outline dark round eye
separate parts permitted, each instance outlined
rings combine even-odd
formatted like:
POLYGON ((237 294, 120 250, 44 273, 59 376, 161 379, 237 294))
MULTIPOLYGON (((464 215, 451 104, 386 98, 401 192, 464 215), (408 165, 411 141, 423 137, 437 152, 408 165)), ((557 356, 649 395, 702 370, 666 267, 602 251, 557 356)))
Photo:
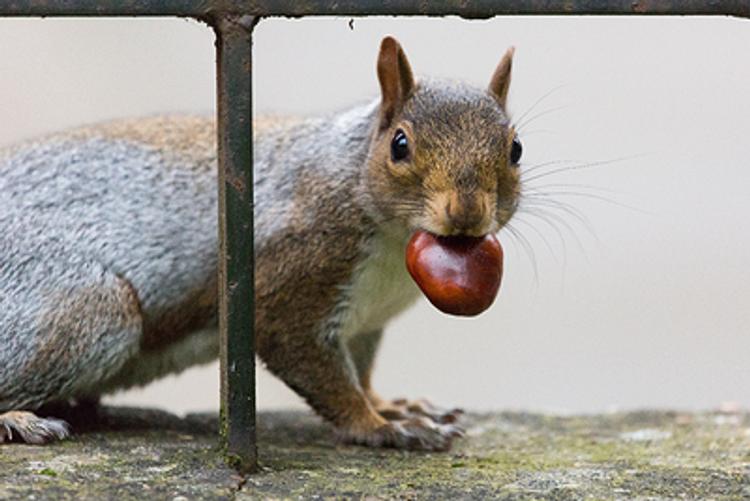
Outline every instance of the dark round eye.
POLYGON ((400 161, 406 159, 409 155, 409 146, 407 137, 403 130, 398 129, 395 134, 392 140, 391 145, 391 158, 393 162, 400 161))
POLYGON ((513 140, 511 149, 510 158, 511 165, 517 165, 522 157, 523 149, 522 145, 519 139, 516 136, 513 140))

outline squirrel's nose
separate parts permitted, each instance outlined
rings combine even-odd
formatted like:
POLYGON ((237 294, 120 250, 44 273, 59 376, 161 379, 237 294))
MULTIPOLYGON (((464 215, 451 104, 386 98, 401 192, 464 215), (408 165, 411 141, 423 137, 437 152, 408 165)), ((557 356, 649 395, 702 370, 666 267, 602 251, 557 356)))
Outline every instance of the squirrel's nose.
POLYGON ((445 208, 447 218, 454 233, 461 234, 472 234, 481 233, 485 217, 484 205, 480 200, 478 196, 467 194, 452 193, 445 208))

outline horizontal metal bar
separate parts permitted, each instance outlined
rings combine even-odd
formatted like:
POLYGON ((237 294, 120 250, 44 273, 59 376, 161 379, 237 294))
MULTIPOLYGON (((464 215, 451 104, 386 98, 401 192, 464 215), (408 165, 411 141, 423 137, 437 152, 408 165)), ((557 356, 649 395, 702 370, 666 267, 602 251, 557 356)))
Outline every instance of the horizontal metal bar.
POLYGON ((9 1, 0 1, 0 16, 138 16, 179 16, 204 18, 212 11, 226 9, 231 2, 205 0, 11 0, 9 1))
POLYGON ((0 2, 0 16, 186 16, 209 20, 218 14, 249 15, 260 17, 271 16, 297 16, 320 15, 343 16, 386 15, 455 15, 468 18, 486 18, 499 15, 716 15, 727 15, 741 17, 750 17, 750 0, 718 1, 692 0, 613 0, 608 1, 586 0, 452 0, 436 1, 408 0, 264 0, 254 1, 232 0, 10 0, 0 2))
POLYGON ((750 1, 714 1, 708 2, 704 0, 622 0, 611 1, 589 0, 446 0, 442 1, 398 0, 353 0, 347 1, 325 0, 300 1, 290 0, 267 0, 254 2, 236 2, 244 6, 258 9, 258 15, 267 16, 340 15, 352 16, 363 15, 423 15, 432 16, 455 15, 467 18, 487 18, 500 15, 555 15, 559 14, 600 15, 640 14, 689 15, 727 15, 750 17, 750 1))

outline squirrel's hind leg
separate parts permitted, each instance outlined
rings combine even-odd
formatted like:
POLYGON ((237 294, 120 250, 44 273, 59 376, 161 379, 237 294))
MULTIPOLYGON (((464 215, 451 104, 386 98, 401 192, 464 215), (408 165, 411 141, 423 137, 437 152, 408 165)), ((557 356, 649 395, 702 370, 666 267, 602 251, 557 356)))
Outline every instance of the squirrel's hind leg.
POLYGON ((0 289, 0 410, 0 425, 1 442, 16 437, 31 443, 39 443, 68 436, 68 426, 60 419, 39 417, 23 410, 35 410, 49 403, 81 397, 96 397, 106 384, 139 349, 142 333, 142 318, 137 294, 128 281, 94 261, 58 254, 57 259, 45 264, 44 273, 31 269, 36 260, 11 259, 9 269, 10 275, 0 275, 0 283, 18 284, 15 294, 3 295, 0 289))
POLYGON ((56 440, 61 440, 67 438, 70 433, 70 427, 65 421, 54 418, 44 418, 36 416, 34 413, 25 411, 11 411, 0 414, 0 443, 9 442, 17 437, 22 441, 29 444, 42 444, 56 440))

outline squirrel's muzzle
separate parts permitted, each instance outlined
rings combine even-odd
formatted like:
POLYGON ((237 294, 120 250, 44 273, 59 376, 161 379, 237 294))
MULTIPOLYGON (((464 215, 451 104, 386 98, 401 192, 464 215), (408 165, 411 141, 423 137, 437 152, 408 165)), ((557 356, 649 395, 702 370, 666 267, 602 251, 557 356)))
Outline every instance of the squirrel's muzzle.
POLYGON ((440 198, 441 210, 436 211, 440 220, 437 226, 443 229, 443 234, 452 235, 482 236, 490 232, 492 224, 492 205, 491 195, 477 191, 468 192, 453 191, 440 198))

